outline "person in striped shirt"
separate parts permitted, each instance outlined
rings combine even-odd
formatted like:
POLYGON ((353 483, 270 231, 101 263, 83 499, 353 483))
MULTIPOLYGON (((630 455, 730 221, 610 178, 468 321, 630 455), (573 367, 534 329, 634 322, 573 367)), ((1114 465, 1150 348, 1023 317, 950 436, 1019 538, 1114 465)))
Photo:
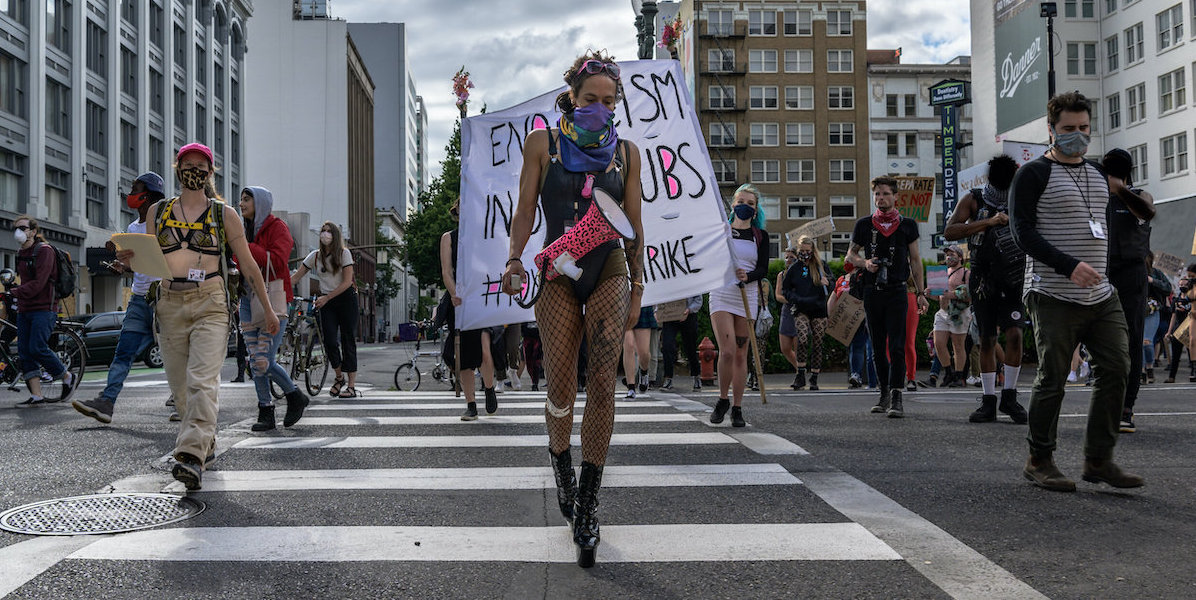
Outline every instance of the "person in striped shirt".
POLYGON ((1027 254, 1022 296, 1033 321, 1039 364, 1030 400, 1028 437, 1030 456, 1022 474, 1037 486, 1056 491, 1075 491, 1076 487, 1053 463, 1058 422, 1072 349, 1082 341, 1092 354, 1095 377, 1084 444, 1083 480, 1123 488, 1140 487, 1145 481, 1139 476, 1123 471, 1112 460, 1129 368, 1127 321, 1107 275, 1108 231, 1106 213, 1111 185, 1100 166, 1084 158, 1090 139, 1091 103, 1077 91, 1056 95, 1047 105, 1047 120, 1052 144, 1044 155, 1020 167, 1012 182, 1008 208, 1015 241, 1027 254))

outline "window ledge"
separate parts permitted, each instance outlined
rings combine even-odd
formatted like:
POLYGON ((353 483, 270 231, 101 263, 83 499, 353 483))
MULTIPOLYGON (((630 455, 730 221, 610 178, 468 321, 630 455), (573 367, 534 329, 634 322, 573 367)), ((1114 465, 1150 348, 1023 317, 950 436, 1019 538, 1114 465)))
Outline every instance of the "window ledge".
MULTIPOLYGON (((1188 168, 1183 169, 1185 170, 1178 171, 1174 173, 1166 175, 1160 177, 1160 181, 1165 181, 1177 179, 1181 179, 1189 176, 1191 172, 1188 168)), ((1136 185, 1139 182, 1135 182, 1136 185)))
POLYGON ((1158 116, 1161 119, 1181 112, 1187 109, 1187 105, 1183 104, 1176 107, 1165 112, 1160 112, 1158 116))
MULTIPOLYGON (((1173 51, 1177 48, 1185 45, 1185 41, 1181 39, 1173 43, 1168 47, 1164 49, 1156 51, 1156 56, 1161 56, 1165 54, 1173 51)), ((1157 36, 1156 41, 1157 43, 1157 36)))

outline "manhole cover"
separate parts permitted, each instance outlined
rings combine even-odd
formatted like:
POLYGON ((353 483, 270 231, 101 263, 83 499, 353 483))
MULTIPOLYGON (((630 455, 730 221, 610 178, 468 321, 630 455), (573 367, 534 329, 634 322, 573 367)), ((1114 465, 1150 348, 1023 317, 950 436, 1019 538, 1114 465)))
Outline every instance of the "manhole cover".
POLYGON ((0 513, 0 529, 18 533, 36 535, 79 535, 117 533, 149 528, 184 520, 200 514, 205 508, 204 504, 191 498, 167 494, 143 493, 123 493, 119 494, 100 494, 54 499, 21 506, 0 513))

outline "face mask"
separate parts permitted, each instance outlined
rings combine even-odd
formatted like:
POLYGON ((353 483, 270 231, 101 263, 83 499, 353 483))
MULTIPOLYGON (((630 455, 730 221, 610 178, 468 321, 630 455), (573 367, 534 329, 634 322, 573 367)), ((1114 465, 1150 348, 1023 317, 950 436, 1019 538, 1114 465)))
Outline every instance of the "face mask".
POLYGON ((569 138, 580 148, 598 148, 606 146, 614 140, 610 134, 613 130, 614 112, 599 102, 593 102, 584 107, 576 108, 571 115, 563 115, 561 122, 561 133, 569 138))
POLYGON ((1080 131, 1059 134, 1055 132, 1055 140, 1054 145, 1058 151, 1067 156, 1074 157, 1081 156, 1086 152, 1090 142, 1090 136, 1080 131))
POLYGON ((812 252, 807 251, 803 251, 799 253, 798 258, 803 262, 809 262, 812 258, 813 255, 812 252))
POLYGON ((143 192, 138 194, 131 194, 126 196, 126 201, 129 208, 133 210, 139 210, 142 205, 146 202, 147 193, 143 192))
POLYGON ((199 168, 194 167, 186 169, 180 170, 179 175, 180 182, 186 189, 195 191, 203 189, 209 175, 208 172, 199 168))
POLYGON ((324 231, 320 233, 319 238, 322 245, 330 245, 332 242, 333 236, 331 232, 324 231))
POLYGON ((28 236, 25 231, 20 229, 16 229, 13 234, 15 239, 17 243, 22 245, 28 240, 28 236))
POLYGON ((733 210, 736 217, 742 220, 750 220, 756 215, 756 209, 750 205, 744 204, 740 204, 735 206, 733 210))

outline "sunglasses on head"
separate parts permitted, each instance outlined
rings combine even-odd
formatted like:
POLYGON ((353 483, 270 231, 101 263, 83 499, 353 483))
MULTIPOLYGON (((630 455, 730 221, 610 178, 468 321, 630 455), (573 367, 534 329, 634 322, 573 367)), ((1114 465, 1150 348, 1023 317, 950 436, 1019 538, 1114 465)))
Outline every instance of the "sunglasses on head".
POLYGON ((579 68, 575 75, 584 72, 591 74, 600 74, 604 69, 615 79, 620 78, 620 69, 618 65, 612 62, 605 62, 595 59, 591 59, 584 62, 579 68))

